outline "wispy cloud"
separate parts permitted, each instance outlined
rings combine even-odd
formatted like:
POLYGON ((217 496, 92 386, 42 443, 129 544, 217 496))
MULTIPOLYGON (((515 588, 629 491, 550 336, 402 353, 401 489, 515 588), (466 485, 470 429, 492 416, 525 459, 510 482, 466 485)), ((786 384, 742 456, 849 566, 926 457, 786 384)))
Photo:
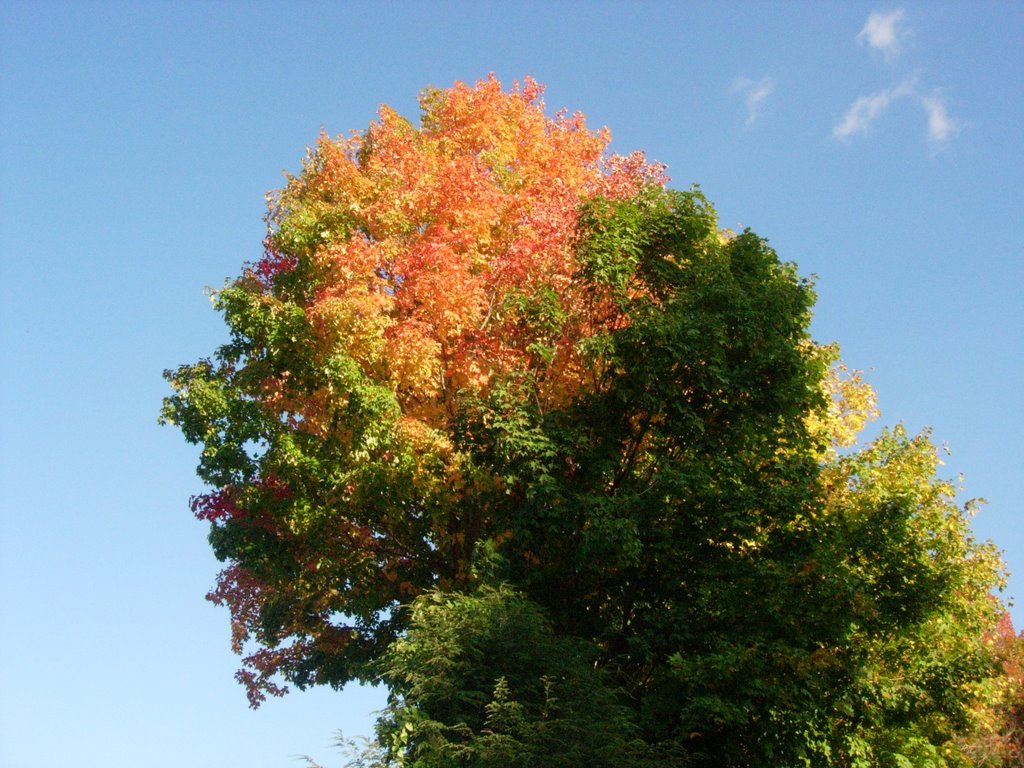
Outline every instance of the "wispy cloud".
POLYGON ((916 78, 909 78, 893 87, 868 96, 863 96, 856 99, 844 115, 833 128, 833 137, 838 139, 845 140, 857 134, 866 133, 873 122, 877 120, 892 103, 914 94, 916 78))
MULTIPOLYGON (((894 102, 909 100, 922 110, 927 121, 927 138, 933 149, 946 144, 960 131, 960 123, 950 116, 946 102, 939 89, 928 92, 919 87, 920 71, 890 87, 865 96, 858 97, 831 129, 833 138, 846 141, 857 135, 868 133, 874 123, 880 119, 894 102)), ((856 38, 858 42, 881 52, 891 62, 900 54, 902 42, 910 33, 905 24, 906 14, 902 7, 888 11, 871 12, 856 38)))
POLYGON ((904 9, 896 9, 888 12, 874 12, 870 14, 863 28, 857 36, 857 40, 870 46, 882 52, 888 61, 892 61, 899 53, 902 38, 906 37, 906 32, 900 26, 906 15, 904 9))
POLYGON ((754 125, 760 114, 763 106, 768 97, 773 93, 775 86, 773 79, 769 77, 764 77, 758 80, 753 80, 746 77, 739 77, 732 85, 731 92, 737 92, 742 94, 747 110, 747 116, 745 124, 748 128, 754 125))
POLYGON ((945 143, 958 133, 960 129, 958 123, 949 116, 946 105, 939 92, 936 91, 929 95, 923 95, 919 97, 919 102, 927 114, 928 124, 928 139, 936 143, 945 143))

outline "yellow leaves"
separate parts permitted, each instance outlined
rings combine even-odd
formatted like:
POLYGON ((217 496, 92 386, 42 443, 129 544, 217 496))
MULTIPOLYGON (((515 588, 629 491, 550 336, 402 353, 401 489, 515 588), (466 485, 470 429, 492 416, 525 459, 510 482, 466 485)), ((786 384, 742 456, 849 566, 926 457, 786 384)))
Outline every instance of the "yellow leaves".
POLYGON ((354 236, 343 242, 332 244, 318 251, 314 257, 324 274, 325 285, 320 296, 335 295, 343 295, 352 291, 365 291, 385 288, 377 271, 381 263, 382 250, 363 236, 354 236))
POLYGON ((398 429, 400 434, 411 446, 414 454, 421 455, 434 455, 447 458, 452 452, 452 443, 447 435, 431 427, 421 420, 406 415, 401 417, 398 422, 398 429))
POLYGON ((825 380, 831 395, 831 410, 834 416, 833 439, 836 444, 842 446, 854 445, 857 436, 867 423, 878 416, 876 392, 863 380, 861 372, 849 370, 844 364, 840 363, 832 369, 833 373, 825 380))
POLYGON ((356 159, 362 141, 355 136, 349 138, 333 140, 325 134, 320 135, 311 159, 315 172, 304 174, 307 197, 320 197, 326 204, 343 203, 352 211, 358 211, 361 204, 369 200, 372 192, 372 184, 359 170, 356 159))
POLYGON ((404 395, 411 401, 423 401, 435 398, 440 394, 442 381, 440 354, 441 345, 432 335, 430 328, 421 323, 408 322, 393 326, 386 340, 388 378, 402 400, 404 395))
POLYGON ((364 292, 360 295, 346 297, 328 296, 308 309, 307 314, 323 339, 325 352, 328 357, 340 346, 344 352, 353 358, 369 373, 382 368, 386 344, 384 334, 390 324, 390 318, 382 311, 388 303, 387 298, 380 294, 364 292))
MULTIPOLYGON (((878 417, 877 398, 875 391, 863 378, 862 372, 850 369, 841 361, 836 361, 821 382, 822 392, 826 400, 827 409, 824 413, 812 412, 806 418, 808 429, 812 435, 819 436, 828 443, 833 451, 837 448, 854 446, 858 436, 868 422, 878 417)), ((834 347, 808 349, 807 354, 822 354, 834 357, 838 353, 834 347)))
POLYGON ((398 434, 407 445, 407 454, 415 462, 414 481, 417 487, 425 490, 429 495, 442 494, 453 487, 452 477, 458 474, 458 457, 455 453, 451 441, 447 435, 433 428, 425 420, 404 414, 398 421, 398 434))

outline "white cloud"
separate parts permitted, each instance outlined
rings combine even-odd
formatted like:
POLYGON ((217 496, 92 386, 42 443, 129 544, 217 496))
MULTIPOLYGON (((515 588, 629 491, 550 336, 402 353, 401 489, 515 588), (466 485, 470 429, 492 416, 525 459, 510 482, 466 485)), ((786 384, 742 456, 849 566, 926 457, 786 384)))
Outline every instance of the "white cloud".
POLYGON ((874 12, 870 14, 864 26, 858 35, 856 39, 882 52, 888 60, 894 59, 899 53, 901 39, 906 36, 906 32, 898 27, 906 15, 903 9, 897 9, 887 12, 874 12))
POLYGON ((928 122, 928 137, 932 142, 942 143, 947 141, 959 132, 959 126, 949 115, 945 104, 938 92, 934 92, 930 95, 919 97, 920 104, 927 114, 928 122))
POLYGON ((750 127, 755 123, 759 116, 764 103, 774 90, 775 85, 773 79, 767 76, 755 81, 745 77, 740 77, 733 83, 731 91, 742 93, 747 111, 746 127, 750 127))
POLYGON ((866 133, 872 123, 879 118, 892 103, 902 98, 913 95, 915 86, 915 78, 910 78, 893 87, 869 96, 863 96, 856 99, 839 122, 833 128, 833 137, 844 140, 860 133, 866 133))
MULTIPOLYGON (((927 94, 917 87, 920 73, 916 73, 893 86, 866 96, 861 96, 854 101, 832 128, 833 138, 845 141, 857 135, 868 133, 874 123, 881 118, 893 103, 906 99, 920 107, 927 121, 927 138, 934 149, 949 142, 961 129, 959 121, 952 118, 940 90, 936 89, 927 94)), ((856 38, 858 42, 880 51, 891 63, 900 52, 902 42, 909 34, 904 24, 906 13, 901 7, 890 11, 880 11, 871 13, 856 38)))

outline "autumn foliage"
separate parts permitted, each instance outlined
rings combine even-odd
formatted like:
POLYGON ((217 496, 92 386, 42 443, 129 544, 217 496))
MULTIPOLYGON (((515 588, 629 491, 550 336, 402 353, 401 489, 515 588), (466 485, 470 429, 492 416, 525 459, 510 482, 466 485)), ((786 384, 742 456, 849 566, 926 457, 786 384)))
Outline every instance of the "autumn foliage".
MULTIPOLYGON (((301 286, 318 286, 302 303, 319 342, 314 364, 326 364, 340 345, 365 374, 391 388, 402 412, 401 430, 414 442, 445 432, 458 407, 456 398, 477 395, 514 373, 535 375, 541 383, 538 394, 543 404, 568 402, 589 375, 578 342, 614 325, 619 318, 609 300, 583 292, 575 278, 580 268, 574 248, 581 202, 598 197, 616 199, 634 196, 643 186, 666 182, 662 167, 646 163, 641 155, 605 157, 608 131, 589 131, 581 114, 544 116, 540 86, 530 80, 507 94, 493 77, 472 88, 461 83, 448 91, 427 90, 421 98, 424 113, 420 129, 384 106, 368 131, 338 142, 322 136, 303 169, 273 200, 266 254, 252 271, 267 289, 292 282, 280 273, 301 268, 301 286)), ((265 382, 270 401, 291 412, 301 411, 304 430, 325 434, 326 403, 287 403, 288 382, 278 379, 265 382)))
POLYGON ((808 333, 814 290, 756 234, 723 232, 700 190, 671 191, 664 167, 635 154, 608 154, 608 130, 591 130, 580 113, 545 115, 541 86, 529 79, 507 91, 493 78, 423 92, 418 126, 384 106, 368 129, 345 138, 320 137, 297 174, 269 198, 264 254, 213 296, 232 336, 211 358, 166 373, 174 390, 163 415, 203 450, 198 473, 212 489, 191 502, 225 568, 209 598, 230 608, 233 648, 245 657, 240 675, 253 705, 287 687, 384 680, 395 694, 380 731, 386 761, 433 755, 438 764, 509 765, 513 755, 545 755, 550 765, 601 764, 670 765, 954 765, 957 737, 971 729, 981 686, 996 670, 986 637, 999 610, 986 595, 999 582, 999 561, 990 547, 974 541, 952 485, 936 479, 937 457, 929 440, 895 428, 858 450, 856 433, 876 413, 871 389, 808 333), (568 733, 604 734, 605 742, 571 746, 568 733), (514 641, 516 621, 531 640, 514 641))

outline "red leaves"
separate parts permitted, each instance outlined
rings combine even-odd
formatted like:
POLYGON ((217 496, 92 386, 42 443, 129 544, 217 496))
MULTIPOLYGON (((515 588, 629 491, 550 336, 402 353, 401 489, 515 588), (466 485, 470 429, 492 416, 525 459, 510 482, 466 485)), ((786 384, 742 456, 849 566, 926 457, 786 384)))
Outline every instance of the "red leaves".
POLYGON ((264 240, 264 255, 253 267, 252 272, 264 288, 269 290, 273 285, 274 279, 279 273, 292 270, 297 266, 298 258, 294 255, 282 253, 275 248, 269 237, 264 240))
MULTIPOLYGON (((213 522, 219 522, 231 519, 243 519, 251 517, 249 512, 239 504, 240 489, 233 486, 227 486, 218 490, 193 496, 190 501, 190 508, 198 519, 213 522)), ((253 487, 265 492, 269 492, 273 498, 279 500, 287 497, 290 493, 288 485, 275 475, 271 474, 255 483, 253 487)))
POLYGON ((249 627, 258 626, 261 602, 270 592, 269 586, 258 579, 249 570, 238 564, 232 564, 218 574, 216 587, 205 597, 216 605, 227 606, 231 615, 232 639, 232 649, 237 653, 241 653, 244 644, 250 637, 249 627))
POLYGON ((666 173, 667 166, 659 163, 648 163, 643 152, 636 151, 627 156, 614 155, 604 161, 605 175, 597 186, 596 194, 613 199, 625 199, 634 195, 645 185, 665 186, 670 180, 666 173))
POLYGON ((190 508, 198 519, 216 522, 244 514, 234 501, 235 489, 227 487, 213 492, 193 496, 190 501, 190 508))

